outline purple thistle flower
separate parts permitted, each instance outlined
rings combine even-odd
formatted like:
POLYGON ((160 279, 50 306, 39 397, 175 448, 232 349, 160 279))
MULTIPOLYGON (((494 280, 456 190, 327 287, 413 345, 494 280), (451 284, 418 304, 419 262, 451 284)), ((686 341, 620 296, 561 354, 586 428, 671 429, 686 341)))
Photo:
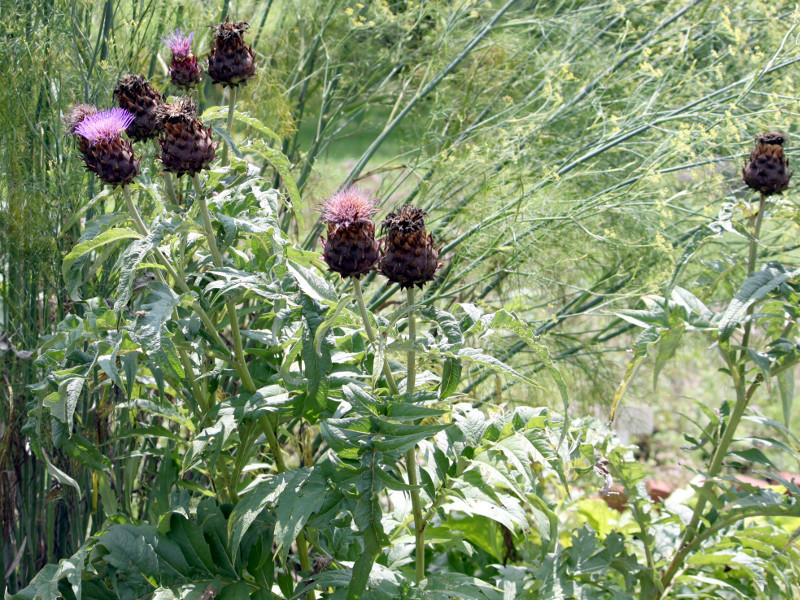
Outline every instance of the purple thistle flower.
POLYGON ((192 43, 195 31, 183 36, 178 28, 174 32, 170 31, 168 37, 162 37, 161 39, 169 49, 174 57, 179 58, 184 58, 192 54, 192 43))
POLYGON ((75 129, 75 133, 85 139, 92 144, 102 141, 110 141, 121 136, 121 135, 131 124, 136 117, 130 112, 121 108, 113 108, 108 110, 98 112, 85 118, 79 123, 75 129))
POLYGON ((353 224, 367 222, 377 211, 375 201, 367 191, 351 186, 338 192, 332 197, 323 203, 322 210, 324 220, 332 224, 337 228, 342 227, 348 227, 353 224))

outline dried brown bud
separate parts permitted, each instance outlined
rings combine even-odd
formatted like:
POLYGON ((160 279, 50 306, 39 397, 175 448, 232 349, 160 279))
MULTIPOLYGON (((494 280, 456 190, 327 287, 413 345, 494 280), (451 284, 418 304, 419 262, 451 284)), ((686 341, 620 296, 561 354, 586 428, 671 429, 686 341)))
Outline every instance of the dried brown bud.
POLYGON ((246 84, 247 80, 255 75, 257 65, 253 48, 247 46, 243 37, 249 26, 245 21, 231 22, 227 20, 214 28, 207 68, 208 74, 215 83, 233 87, 246 84))
POLYGON ((130 74, 123 77, 119 82, 113 93, 120 107, 126 109, 134 115, 135 119, 126 132, 131 139, 138 141, 153 138, 158 134, 156 118, 156 112, 165 100, 160 93, 143 77, 136 75, 130 74))
POLYGON ((67 116, 64 117, 64 122, 68 133, 74 135, 79 124, 87 117, 95 114, 99 111, 94 105, 86 104, 76 104, 67 116))
POLYGON ((788 187, 792 174, 788 169, 789 162, 785 155, 782 147, 787 139, 786 134, 778 131, 759 134, 756 138, 756 144, 750 155, 750 160, 742 169, 743 180, 749 187, 766 195, 780 194, 788 187))
POLYGON ((218 142, 212 140, 210 127, 206 128, 196 117, 196 105, 187 96, 169 104, 165 104, 160 107, 157 114, 157 121, 162 134, 159 140, 162 152, 160 158, 167 172, 176 173, 179 177, 185 174, 192 175, 208 168, 214 158, 218 142))
POLYGON ((386 232, 385 245, 385 253, 380 262, 379 270, 389 280, 400 284, 401 288, 408 288, 415 285, 421 288, 426 283, 434 279, 436 271, 440 268, 439 257, 439 249, 435 247, 432 235, 427 231, 424 220, 427 215, 423 210, 406 204, 396 212, 390 213, 382 224, 382 229, 386 232))

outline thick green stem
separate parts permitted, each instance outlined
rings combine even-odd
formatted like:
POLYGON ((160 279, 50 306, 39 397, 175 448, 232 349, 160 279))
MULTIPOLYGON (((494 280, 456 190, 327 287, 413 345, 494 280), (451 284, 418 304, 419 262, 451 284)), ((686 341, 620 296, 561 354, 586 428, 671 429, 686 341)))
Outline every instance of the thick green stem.
POLYGON ((166 172, 164 174, 165 184, 168 196, 170 200, 173 205, 177 205, 178 203, 177 197, 174 186, 172 173, 166 172))
MULTIPOLYGON (((205 389, 200 389, 195 378, 191 362, 187 353, 182 347, 178 346, 178 352, 191 390, 204 414, 210 407, 211 403, 207 396, 205 389)), ((138 232, 145 236, 149 235, 149 231, 132 199, 128 186, 123 186, 123 193, 129 213, 138 232)), ((155 253, 159 261, 165 268, 177 286, 185 293, 190 291, 183 278, 179 276, 172 265, 158 248, 154 248, 155 253)), ((214 324, 199 304, 195 301, 193 308, 205 325, 208 331, 221 347, 227 347, 217 332, 214 324)), ((235 488, 229 478, 228 472, 222 471, 224 486, 232 500, 236 498, 235 488)), ((217 486, 215 478, 212 474, 212 478, 217 486)))
MULTIPOLYGON (((359 279, 352 277, 354 291, 359 309, 364 325, 367 336, 370 342, 377 348, 377 339, 371 325, 368 313, 363 296, 362 288, 359 279)), ((395 396, 399 396, 400 393, 389 364, 388 359, 384 356, 383 367, 383 371, 387 381, 390 390, 395 396)))
MULTIPOLYGON (((673 579, 683 564, 689 553, 695 546, 694 542, 707 501, 708 495, 712 493, 713 480, 720 472, 729 447, 733 440, 738 426, 750 400, 764 378, 760 373, 748 388, 745 381, 747 354, 752 326, 752 321, 748 321, 745 326, 741 350, 737 361, 736 351, 731 351, 721 348, 721 352, 733 380, 736 394, 736 401, 721 438, 714 451, 708 471, 708 478, 701 490, 689 524, 683 534, 680 546, 661 579, 663 590, 669 590, 673 579)), ((766 203, 766 197, 763 193, 760 197, 758 213, 752 223, 752 238, 750 242, 746 277, 750 277, 756 269, 757 263, 759 239, 766 203)), ((754 304, 747 309, 747 316, 754 312, 754 304)), ((661 598, 667 596, 665 591, 661 598)))
MULTIPOLYGON (((409 485, 413 488, 410 493, 414 518, 416 545, 415 563, 416 569, 416 582, 421 582, 425 577, 425 523, 422 512, 421 501, 418 486, 416 455, 415 448, 411 448, 406 454, 406 459, 409 485)), ((416 360, 414 346, 416 335, 416 324, 414 311, 415 299, 414 287, 409 287, 407 291, 408 323, 408 339, 411 347, 407 354, 407 370, 406 391, 409 395, 413 393, 415 386, 416 360)))
MULTIPOLYGON (((227 131, 232 140, 233 134, 233 125, 235 110, 237 88, 232 86, 229 90, 229 103, 227 121, 227 131)), ((223 148, 222 157, 222 166, 229 166, 229 144, 226 142, 223 148)))
MULTIPOLYGON (((233 340, 235 360, 234 365, 247 391, 254 392, 256 388, 246 364, 236 310, 235 302, 231 299, 225 300, 233 340)), ((222 257, 216 243, 216 239, 207 204, 197 175, 195 174, 192 179, 197 195, 197 201, 203 221, 205 233, 215 268, 222 268, 224 264, 222 257)))
POLYGON ((413 307, 415 304, 415 293, 413 287, 408 287, 407 292, 408 320, 408 333, 409 343, 412 347, 407 354, 407 393, 410 394, 414 391, 415 386, 416 364, 415 352, 413 346, 416 340, 416 321, 413 307))
MULTIPOLYGON (((173 182, 172 175, 170 172, 164 171, 163 173, 167 195, 169 199, 172 204, 176 205, 178 204, 173 182)), ((152 138, 153 145, 156 152, 156 157, 161 151, 160 143, 157 138, 152 138)))
MULTIPOLYGON (((760 195, 758 212, 755 218, 752 230, 752 239, 750 240, 747 273, 748 278, 755 272, 761 228, 764 213, 766 209, 766 204, 767 196, 763 194, 760 195)), ((742 340, 742 347, 739 362, 743 369, 749 344, 752 326, 752 321, 748 320, 746 324, 742 340)), ((755 302, 748 307, 746 314, 749 317, 754 312, 755 306, 755 302)))
MULTIPOLYGON (((245 389, 250 392, 254 392, 256 388, 246 364, 235 304, 231 298, 226 303, 234 346, 235 359, 234 365, 242 380, 245 389)), ((215 267, 219 268, 223 266, 222 256, 218 248, 208 207, 197 175, 193 175, 192 180, 196 192, 198 205, 200 210, 209 247, 215 267)), ((265 415, 258 420, 259 425, 264 433, 273 455, 278 472, 286 471, 284 458, 272 424, 265 415)), ((301 567, 304 571, 310 571, 311 567, 308 552, 308 546, 303 531, 296 539, 301 567)), ((316 596, 311 592, 306 596, 310 600, 316 596)))
MULTIPOLYGON (((123 186, 123 193, 128 210, 136 228, 139 233, 144 236, 149 235, 149 230, 142 220, 137 208, 133 202, 128 186, 123 186)), ((158 260, 167 271, 169 275, 180 289, 182 293, 190 293, 190 289, 182 277, 180 277, 174 267, 158 248, 154 248, 154 252, 158 260)), ((192 305, 194 310, 202 320, 207 329, 207 331, 222 348, 228 348, 216 330, 216 326, 198 302, 194 301, 192 305)))
MULTIPOLYGON (((713 483, 713 478, 717 476, 721 470, 730 445, 749 401, 763 380, 760 373, 749 388, 745 389, 744 381, 738 376, 734 377, 737 398, 733 411, 726 425, 721 439, 714 452, 708 471, 708 478, 701 489, 691 520, 685 531, 681 541, 681 546, 662 577, 662 586, 665 590, 669 588, 672 580, 684 562, 693 546, 691 544, 697 532, 707 500, 708 495, 712 493, 713 483)), ((729 368, 734 368, 732 360, 728 360, 729 368)))

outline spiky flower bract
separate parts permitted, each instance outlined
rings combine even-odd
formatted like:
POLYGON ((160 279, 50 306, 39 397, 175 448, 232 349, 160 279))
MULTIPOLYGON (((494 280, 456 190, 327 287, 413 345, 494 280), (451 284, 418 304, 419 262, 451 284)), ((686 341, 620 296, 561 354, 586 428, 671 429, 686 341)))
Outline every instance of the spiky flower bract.
POLYGON ((200 82, 202 70, 193 51, 192 46, 194 30, 187 35, 181 34, 179 28, 173 32, 169 32, 169 37, 161 38, 171 52, 171 61, 169 69, 171 81, 176 86, 187 90, 195 86, 200 82))
POLYGON ((169 104, 164 104, 158 109, 157 119, 162 134, 159 140, 162 151, 160 158, 166 171, 174 173, 179 177, 185 174, 192 175, 208 168, 214 158, 218 142, 213 141, 210 127, 206 127, 197 119, 195 103, 187 96, 169 104))
POLYGON ((86 115, 76 126, 74 133, 79 139, 79 149, 87 169, 93 172, 104 182, 113 186, 129 184, 139 172, 139 159, 134 156, 131 142, 121 137, 134 120, 134 115, 121 107, 86 115))
POLYGON ((779 131, 761 133, 756 138, 756 144, 750 155, 749 161, 742 169, 742 176, 745 183, 751 188, 767 196, 782 193, 788 186, 793 173, 788 171, 789 160, 784 156, 783 145, 788 138, 786 134, 779 131))
POLYGON ((133 74, 129 74, 121 78, 113 93, 120 107, 130 111, 136 117, 127 130, 128 136, 137 141, 149 139, 157 135, 156 110, 164 101, 163 97, 144 77, 133 74))
POLYGON ((427 231, 424 219, 428 214, 421 209, 410 205, 404 205, 396 212, 389 213, 383 223, 381 228, 386 232, 385 245, 385 253, 380 262, 379 271, 391 281, 399 284, 401 288, 408 288, 416 285, 421 288, 424 284, 434 279, 436 271, 440 268, 439 251, 434 244, 432 235, 427 231))
POLYGON ((88 117, 94 115, 98 112, 97 108, 93 105, 87 104, 76 104, 67 116, 64 117, 64 122, 68 133, 75 135, 78 125, 88 117))
POLYGON ((246 84, 247 80, 255 75, 256 69, 255 53, 252 47, 248 47, 244 40, 244 34, 249 28, 249 24, 244 21, 234 22, 226 21, 215 27, 208 59, 207 71, 213 82, 232 87, 246 84))
POLYGON ((375 228, 371 218, 376 211, 374 199, 365 191, 353 186, 340 191, 322 204, 323 219, 327 222, 327 239, 323 239, 323 258, 331 271, 339 273, 343 277, 358 277, 374 268, 379 258, 380 243, 375 240, 375 228))

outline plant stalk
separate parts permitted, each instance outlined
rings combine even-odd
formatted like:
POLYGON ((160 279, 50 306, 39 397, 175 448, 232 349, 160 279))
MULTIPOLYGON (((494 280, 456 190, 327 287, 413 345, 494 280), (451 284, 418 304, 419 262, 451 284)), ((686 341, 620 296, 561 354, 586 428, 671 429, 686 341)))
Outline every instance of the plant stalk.
MULTIPOLYGON (((764 193, 760 194, 758 213, 753 224, 752 237, 749 244, 749 251, 747 271, 747 279, 755 272, 758 252, 759 241, 763 217, 766 207, 767 196, 764 193)), ((740 368, 744 370, 744 365, 746 361, 746 355, 749 344, 752 326, 752 320, 748 320, 746 324, 742 340, 742 346, 741 353, 739 358, 740 368)), ((746 314, 748 317, 753 314, 755 307, 755 302, 748 307, 746 314)))
MULTIPOLYGON (((239 327, 235 304, 232 299, 226 299, 226 304, 234 346, 235 361, 234 366, 239 374, 246 391, 255 392, 256 388, 248 369, 244 355, 241 335, 239 327)), ((222 256, 217 246, 211 218, 198 176, 194 174, 192 180, 204 225, 204 230, 215 267, 219 268, 223 266, 222 256)), ((264 433, 273 455, 278 472, 286 472, 286 467, 282 452, 273 427, 268 418, 264 416, 258 420, 259 425, 264 433)), ((311 571, 307 542, 304 533, 300 532, 296 539, 302 571, 311 571)), ((307 596, 308 600, 313 600, 316 596, 312 590, 307 596)))
MULTIPOLYGON (((358 278, 354 277, 352 279, 355 296, 364 325, 367 336, 371 344, 377 348, 377 339, 369 319, 369 314, 366 307, 363 295, 361 284, 358 278)), ((400 392, 393 375, 387 358, 384 356, 383 366, 383 370, 387 383, 392 394, 399 396, 400 392)))
MULTIPOLYGON (((233 138, 233 125, 235 110, 237 87, 229 87, 229 107, 227 119, 227 130, 230 137, 233 138)), ((229 143, 226 142, 223 148, 222 157, 222 166, 229 166, 229 143)))
MULTIPOLYGON (((175 192, 172 176, 172 173, 165 171, 163 173, 167 195, 170 200, 171 204, 178 205, 177 196, 175 192)), ((161 149, 159 142, 157 138, 152 138, 153 145, 156 152, 156 157, 160 153, 161 149)))
MULTIPOLYGON (((409 485, 413 488, 410 493, 414 518, 416 546, 415 560, 417 584, 425 578, 425 524, 422 512, 420 494, 417 488, 418 484, 417 466, 415 446, 407 451, 406 458, 409 485)), ((407 293, 408 321, 408 337, 411 347, 407 354, 407 368, 406 393, 410 395, 414 391, 415 385, 416 363, 415 351, 413 347, 416 339, 416 323, 414 311, 415 299, 415 291, 413 286, 408 288, 407 293)))
MULTIPOLYGON (((721 352, 733 380, 736 393, 735 405, 721 438, 714 452, 708 471, 708 478, 701 490, 690 521, 682 537, 680 546, 661 579, 663 590, 669 590, 673 579, 682 565, 692 548, 707 500, 707 496, 712 492, 713 480, 720 472, 729 447, 748 404, 764 377, 760 373, 747 389, 745 381, 745 366, 753 321, 747 321, 742 340, 742 348, 737 360, 736 351, 729 351, 721 347, 721 352)), ((761 193, 758 212, 752 224, 752 238, 750 242, 746 277, 750 277, 756 269, 760 233, 767 197, 761 193)), ((754 310, 754 304, 747 309, 747 315, 751 315, 754 310)))
MULTIPOLYGON (((128 186, 123 186, 123 193, 128 210, 131 217, 137 230, 141 235, 145 236, 149 235, 149 230, 142 220, 138 210, 133 202, 128 186)), ((154 248, 154 252, 158 260, 165 268, 169 275, 180 289, 182 293, 187 293, 191 291, 185 281, 179 275, 173 266, 158 248, 154 248)), ((208 332, 221 347, 226 348, 228 347, 216 331, 216 326, 198 302, 194 301, 192 305, 195 311, 201 319, 206 327, 208 332)))

